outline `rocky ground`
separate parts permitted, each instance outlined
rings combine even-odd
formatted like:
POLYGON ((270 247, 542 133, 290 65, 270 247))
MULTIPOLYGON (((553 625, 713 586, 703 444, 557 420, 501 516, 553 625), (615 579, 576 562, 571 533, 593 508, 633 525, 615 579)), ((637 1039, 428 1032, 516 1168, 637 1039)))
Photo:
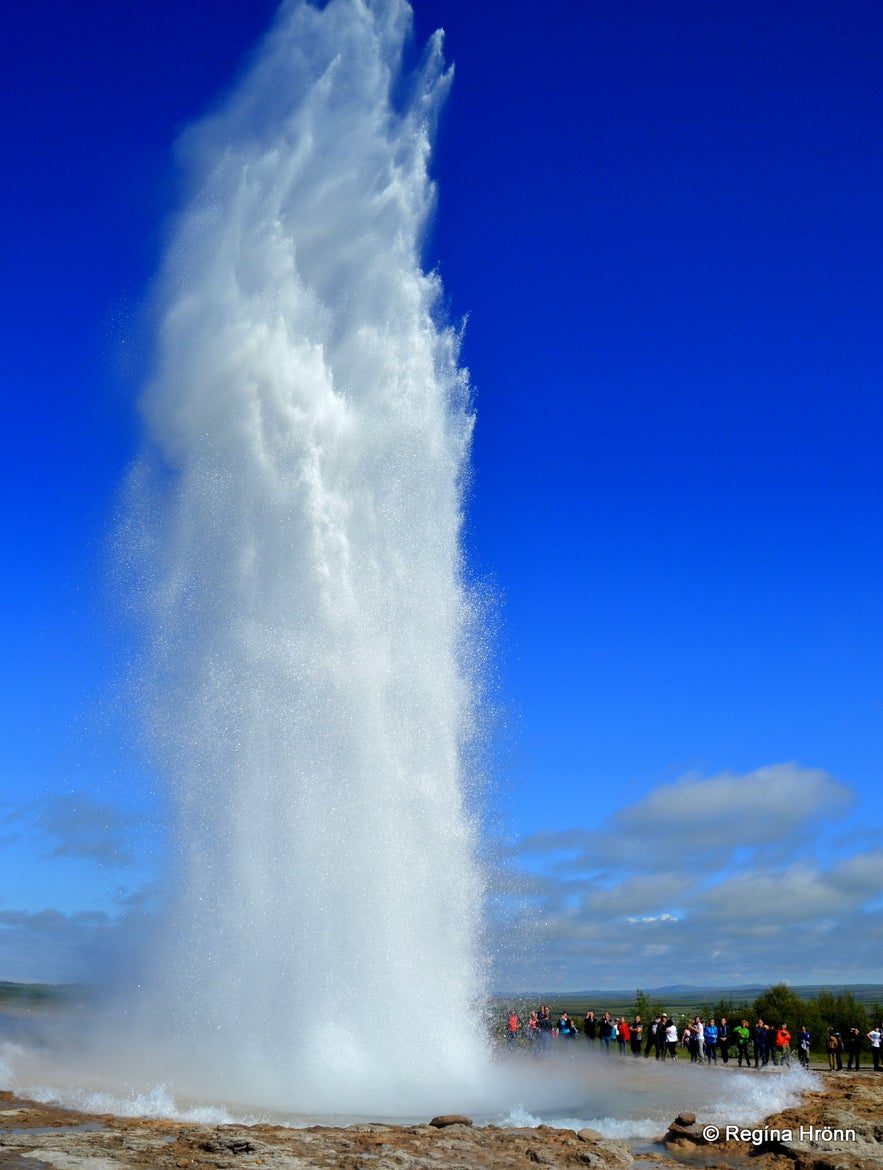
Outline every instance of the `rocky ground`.
POLYGON ((771 1117, 752 1131, 719 1135, 719 1141, 710 1141, 702 1118, 682 1112, 657 1144, 637 1150, 587 1129, 577 1133, 545 1127, 522 1129, 472 1126, 467 1118, 437 1118, 425 1125, 403 1126, 364 1124, 342 1128, 316 1127, 300 1130, 271 1126, 214 1126, 175 1122, 86 1115, 0 1093, 0 1170, 145 1170, 149 1168, 309 1170, 531 1170, 536 1167, 626 1170, 631 1166, 694 1166, 698 1168, 752 1166, 764 1170, 883 1170, 883 1074, 824 1074, 824 1089, 807 1093, 799 1107, 771 1117))

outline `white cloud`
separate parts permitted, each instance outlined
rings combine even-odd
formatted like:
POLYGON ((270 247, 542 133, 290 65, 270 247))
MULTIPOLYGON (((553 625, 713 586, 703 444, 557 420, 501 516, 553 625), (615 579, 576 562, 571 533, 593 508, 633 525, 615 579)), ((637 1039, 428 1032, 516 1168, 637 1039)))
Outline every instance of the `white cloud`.
POLYGON ((838 863, 832 868, 830 879, 836 888, 844 894, 857 893, 861 896, 870 889, 875 889, 883 896, 883 850, 876 849, 870 851, 858 853, 838 863))
POLYGON ((595 914, 605 916, 636 915, 641 916, 662 910, 675 904, 690 889, 690 881, 686 876, 667 873, 661 873, 654 875, 643 874, 626 877, 609 887, 587 886, 582 889, 582 909, 595 914))
POLYGON ((709 778, 688 776, 675 783, 658 787, 640 802, 615 814, 611 823, 631 833, 678 832, 694 826, 709 834, 736 834, 757 841, 779 840, 820 817, 843 815, 852 804, 852 795, 848 788, 820 770, 803 768, 795 763, 784 763, 760 768, 743 776, 725 772, 709 778))
POLYGON ((661 786, 591 828, 574 827, 534 835, 512 851, 512 864, 529 864, 536 890, 517 929, 531 929, 534 949, 516 972, 498 971, 500 986, 526 986, 567 988, 657 986, 669 983, 734 984, 778 981, 805 982, 875 978, 883 935, 883 919, 875 912, 883 885, 883 849, 867 849, 831 861, 832 832, 853 806, 851 789, 821 771, 785 762, 740 775, 725 772, 705 779, 694 775, 661 786))
POLYGON ((55 858, 79 858, 119 867, 129 866, 133 860, 125 839, 133 822, 114 804, 97 802, 85 793, 71 793, 60 795, 51 795, 18 808, 9 816, 20 822, 29 823, 32 829, 48 841, 50 847, 49 856, 55 858))
POLYGON ((11 982, 63 983, 79 982, 95 985, 113 982, 116 973, 127 970, 148 932, 154 928, 155 920, 152 905, 155 891, 150 887, 120 898, 118 911, 90 910, 68 913, 51 908, 34 911, 15 909, 0 909, 0 977, 11 982))
POLYGON ((96 957, 104 951, 108 932, 113 928, 109 916, 96 911, 69 915, 50 909, 36 912, 10 910, 0 911, 0 968, 4 979, 14 982, 51 982, 58 983, 86 981, 96 973, 96 957))
MULTIPOLYGON (((878 913, 883 885, 883 848, 858 848, 860 839, 838 830, 852 802, 849 789, 820 771, 783 763, 742 775, 720 774, 704 780, 694 775, 662 786, 590 828, 575 826, 556 833, 538 834, 490 868, 491 912, 488 930, 494 952, 496 986, 512 988, 652 987, 672 983, 838 982, 876 978, 883 935, 883 917, 878 913), (832 838, 851 842, 851 856, 831 855, 832 838)), ((11 910, 8 901, 0 913, 0 973, 7 979, 60 981, 90 978, 125 934, 142 929, 151 889, 124 890, 100 910, 11 910)), ((110 807, 80 797, 61 797, 14 809, 2 818, 48 841, 52 857, 75 857, 101 865, 125 861, 126 816, 110 807)))
POLYGON ((741 852, 758 856, 771 850, 786 853, 810 836, 816 836, 824 824, 841 819, 852 807, 853 795, 846 786, 819 770, 787 762, 760 768, 744 775, 721 773, 705 779, 692 775, 657 788, 637 802, 617 810, 597 826, 533 834, 513 849, 514 856, 537 859, 546 871, 605 880, 622 871, 681 872, 693 875, 700 870, 712 874, 741 852))
POLYGON ((750 929, 752 924, 774 924, 786 930, 799 923, 837 915, 843 907, 843 897, 830 882, 830 877, 808 860, 787 866, 783 870, 762 872, 752 871, 729 876, 709 888, 696 892, 694 905, 703 908, 709 919, 736 929, 750 929))

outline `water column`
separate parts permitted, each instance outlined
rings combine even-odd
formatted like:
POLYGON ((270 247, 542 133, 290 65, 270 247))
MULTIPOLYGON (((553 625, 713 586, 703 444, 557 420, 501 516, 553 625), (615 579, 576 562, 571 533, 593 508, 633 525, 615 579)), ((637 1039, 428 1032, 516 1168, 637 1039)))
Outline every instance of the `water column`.
POLYGON ((303 1111, 401 1113, 441 1107, 482 1076, 484 1043, 476 1005, 483 991, 478 938, 481 889, 463 760, 475 723, 470 601, 462 583, 462 485, 472 425, 466 372, 458 367, 457 337, 441 319, 439 279, 420 265, 421 238, 435 196, 427 171, 433 121, 450 82, 437 33, 413 75, 402 75, 402 55, 411 34, 411 10, 404 0, 332 0, 321 11, 303 2, 285 4, 242 81, 217 110, 185 133, 180 148, 190 190, 156 287, 157 353, 154 375, 143 396, 144 450, 131 474, 128 529, 138 565, 146 650, 142 689, 152 751, 171 809, 172 894, 144 981, 140 1016, 149 1023, 165 1081, 185 1093, 303 1111))

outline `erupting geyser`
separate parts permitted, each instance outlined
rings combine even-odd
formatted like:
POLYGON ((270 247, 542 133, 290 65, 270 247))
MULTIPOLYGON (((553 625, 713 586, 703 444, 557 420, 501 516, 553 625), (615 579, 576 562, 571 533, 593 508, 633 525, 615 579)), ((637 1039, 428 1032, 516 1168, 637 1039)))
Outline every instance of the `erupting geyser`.
POLYGON ((182 145, 191 190, 158 281, 158 360, 143 399, 145 450, 132 475, 131 531, 137 532, 147 648, 144 692, 154 749, 173 812, 174 895, 134 1015, 151 1025, 157 1073, 175 1092, 299 1111, 397 1113, 439 1109, 466 1096, 484 1073, 484 1045, 478 1011, 483 979, 478 942, 481 884, 464 796, 466 746, 474 725, 468 602, 461 561, 461 494, 472 420, 455 334, 439 320, 439 279, 421 269, 421 238, 434 196, 427 168, 432 124, 449 82, 437 33, 413 76, 401 73, 413 15, 405 0, 332 0, 322 9, 294 0, 285 4, 246 76, 221 108, 186 133, 182 145))

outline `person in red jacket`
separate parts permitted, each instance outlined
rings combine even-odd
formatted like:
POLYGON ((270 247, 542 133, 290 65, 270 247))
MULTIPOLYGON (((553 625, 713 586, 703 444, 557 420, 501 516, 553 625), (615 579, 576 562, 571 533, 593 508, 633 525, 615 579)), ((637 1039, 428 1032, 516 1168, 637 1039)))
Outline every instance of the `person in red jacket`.
POLYGON ((516 1011, 513 1009, 507 1017, 506 1036, 507 1042, 513 1044, 516 1042, 521 1024, 521 1021, 516 1011))
POLYGON ((618 1028, 617 1041, 620 1054, 625 1055, 629 1047, 630 1035, 630 1027, 625 1017, 618 1019, 617 1026, 618 1028))
POLYGON ((776 1032, 775 1041, 775 1056, 774 1063, 790 1066, 790 1053, 791 1035, 786 1024, 783 1023, 776 1032))

